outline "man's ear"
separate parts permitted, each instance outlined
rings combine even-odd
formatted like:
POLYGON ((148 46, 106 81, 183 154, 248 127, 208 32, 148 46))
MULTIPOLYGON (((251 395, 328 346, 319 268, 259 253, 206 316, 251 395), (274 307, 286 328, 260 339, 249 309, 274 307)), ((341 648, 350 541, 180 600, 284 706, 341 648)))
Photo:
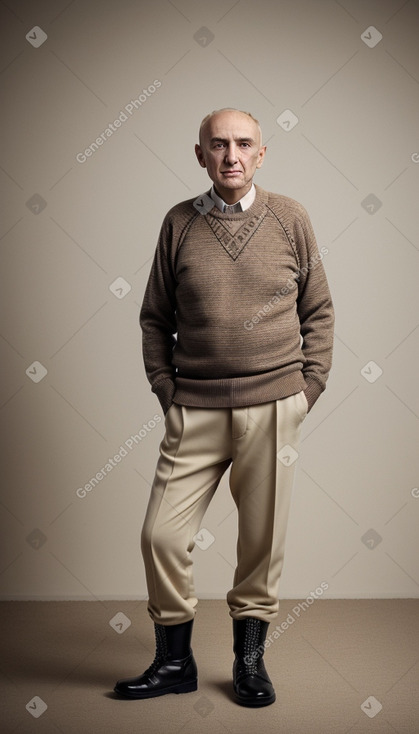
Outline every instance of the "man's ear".
POLYGON ((201 146, 197 143, 195 146, 195 153, 197 158, 200 165, 205 168, 207 166, 206 165, 204 157, 201 146))
POLYGON ((266 152, 267 145, 261 147, 258 153, 259 158, 257 163, 256 168, 260 168, 262 165, 266 152))

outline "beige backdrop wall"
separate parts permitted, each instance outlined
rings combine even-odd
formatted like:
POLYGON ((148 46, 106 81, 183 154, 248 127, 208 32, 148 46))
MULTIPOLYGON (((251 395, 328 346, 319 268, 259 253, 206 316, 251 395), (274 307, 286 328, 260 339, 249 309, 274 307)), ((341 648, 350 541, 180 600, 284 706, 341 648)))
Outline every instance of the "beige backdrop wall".
MULTIPOLYGON (((200 120, 210 110, 228 105, 248 110, 260 119, 268 155, 255 180, 265 188, 301 200, 311 216, 319 244, 329 250, 324 260, 336 309, 336 342, 333 367, 327 390, 305 422, 294 493, 280 596, 303 598, 322 584, 323 597, 418 597, 419 579, 417 544, 419 481, 417 472, 419 396, 417 388, 418 328, 419 59, 417 40, 419 5, 415 0, 282 0, 226 0, 56 1, 8 0, 0 5, 3 39, 1 48, 2 142, 0 179, 4 193, 0 223, 2 393, 0 414, 3 446, 0 583, 2 598, 76 599, 145 598, 146 588, 138 540, 163 431, 162 412, 146 381, 142 362, 138 314, 162 218, 171 205, 207 190, 210 183, 193 152, 200 120)), ((194 551, 196 586, 200 597, 223 597, 231 585, 235 560, 236 516, 226 477, 209 509, 194 551)))

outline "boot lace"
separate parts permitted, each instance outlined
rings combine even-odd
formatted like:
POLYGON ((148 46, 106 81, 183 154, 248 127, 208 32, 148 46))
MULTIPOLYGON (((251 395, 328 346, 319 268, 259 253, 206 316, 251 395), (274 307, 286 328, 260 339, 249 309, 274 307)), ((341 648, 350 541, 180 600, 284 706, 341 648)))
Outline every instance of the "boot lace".
POLYGON ((166 660, 168 655, 168 651, 166 633, 164 626, 159 624, 155 623, 155 636, 156 650, 155 657, 149 668, 145 671, 144 675, 152 675, 161 667, 162 663, 166 660))
POLYGON ((264 648, 262 645, 262 650, 259 649, 260 629, 260 623, 258 619, 250 618, 246 618, 246 624, 244 642, 243 658, 242 660, 245 666, 246 674, 252 674, 256 675, 258 672, 258 662, 263 654, 264 648))

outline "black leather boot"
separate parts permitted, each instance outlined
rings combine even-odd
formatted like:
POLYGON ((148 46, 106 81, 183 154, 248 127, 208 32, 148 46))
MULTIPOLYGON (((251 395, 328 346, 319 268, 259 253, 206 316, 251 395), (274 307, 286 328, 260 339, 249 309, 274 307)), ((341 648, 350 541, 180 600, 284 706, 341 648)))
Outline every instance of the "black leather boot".
POLYGON ((118 681, 114 689, 117 694, 127 698, 141 699, 159 696, 169 693, 184 693, 197 690, 197 667, 190 648, 193 620, 175 625, 165 626, 155 623, 156 653, 153 663, 143 674, 137 677, 118 681))
POLYGON ((274 689, 265 668, 263 657, 265 640, 269 623, 255 618, 249 617, 237 620, 233 619, 233 628, 235 660, 233 666, 233 685, 236 702, 241 705, 249 707, 260 707, 272 704, 276 698, 274 689))

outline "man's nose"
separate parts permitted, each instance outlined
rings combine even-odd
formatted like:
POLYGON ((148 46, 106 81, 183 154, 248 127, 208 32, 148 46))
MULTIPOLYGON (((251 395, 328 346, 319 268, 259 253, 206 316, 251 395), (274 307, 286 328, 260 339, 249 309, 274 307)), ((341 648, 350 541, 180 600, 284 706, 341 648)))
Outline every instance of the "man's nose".
POLYGON ((234 143, 230 143, 226 149, 225 159, 229 164, 233 164, 237 161, 238 157, 237 152, 237 147, 234 143))

